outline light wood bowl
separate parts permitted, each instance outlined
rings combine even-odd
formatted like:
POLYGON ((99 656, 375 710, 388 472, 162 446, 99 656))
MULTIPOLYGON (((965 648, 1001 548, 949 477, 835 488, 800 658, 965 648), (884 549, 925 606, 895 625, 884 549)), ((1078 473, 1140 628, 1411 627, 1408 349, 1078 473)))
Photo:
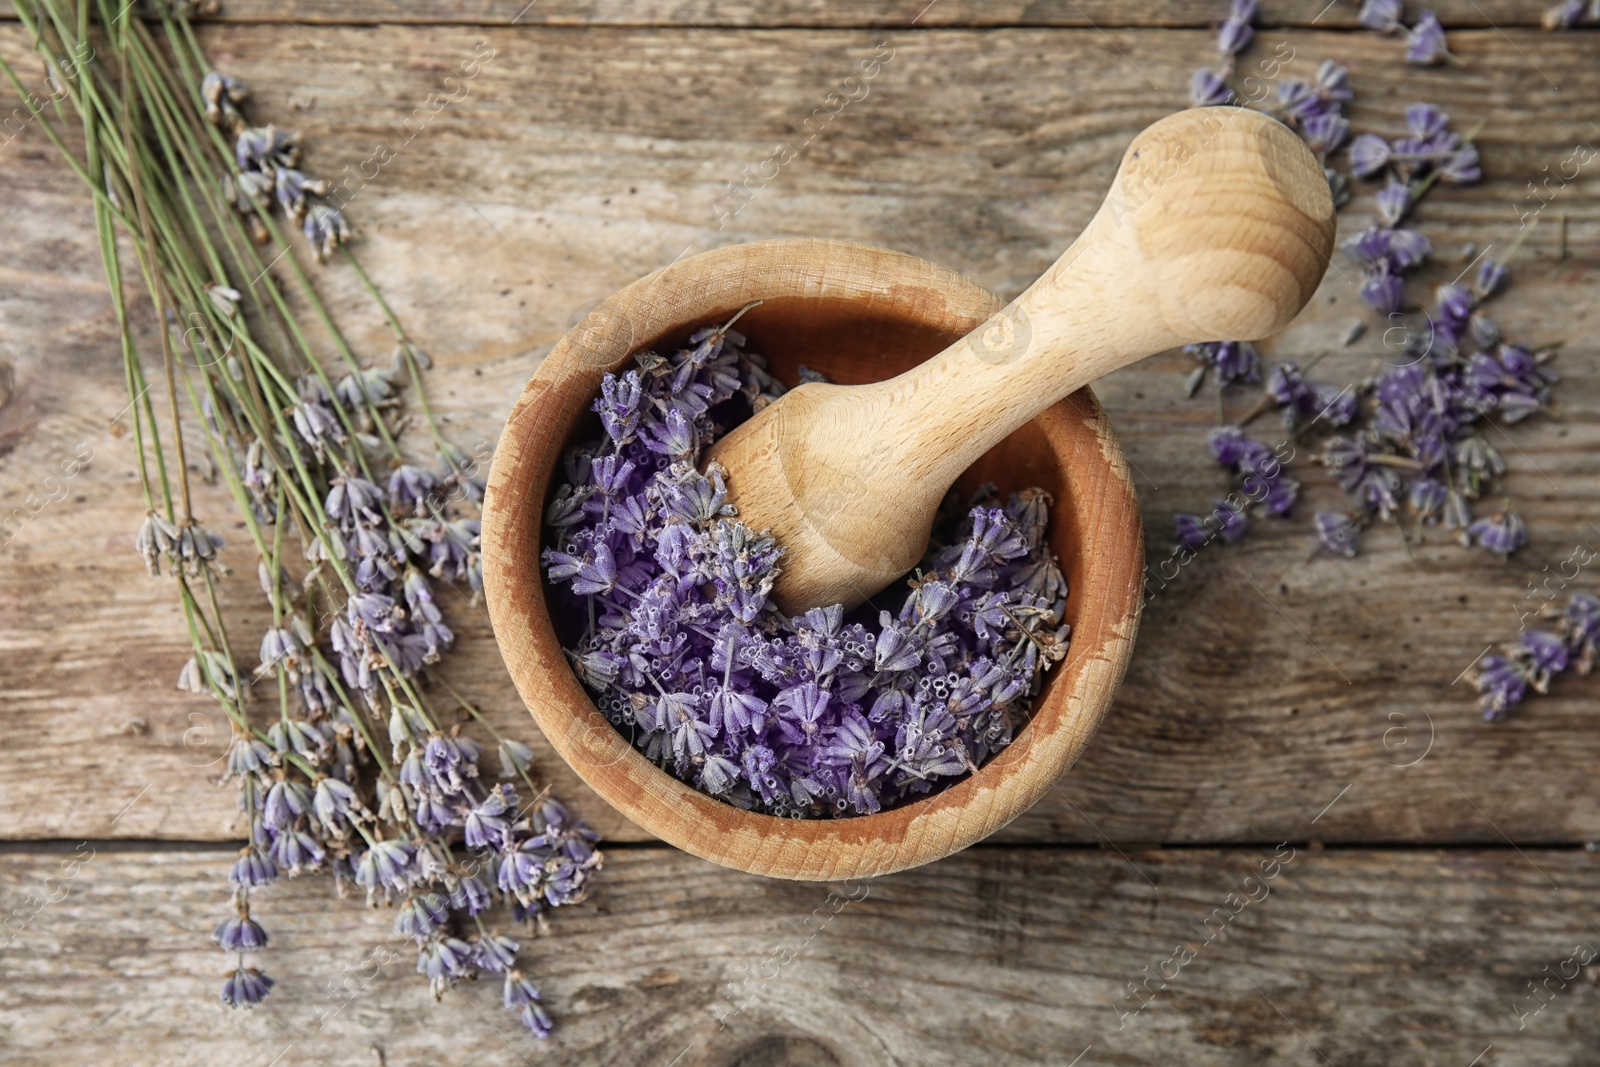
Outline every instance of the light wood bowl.
POLYGON ((789 879, 832 880, 889 873, 943 858, 993 833, 1036 802, 1077 758, 1108 709, 1134 646, 1141 603, 1143 533, 1128 470, 1110 424, 1088 388, 1075 392, 1011 435, 979 461, 957 484, 965 490, 991 480, 1004 492, 1039 485, 1055 497, 1049 537, 1069 582, 1070 651, 1050 672, 1028 724, 1010 745, 971 777, 924 799, 880 814, 838 819, 786 819, 740 811, 675 779, 639 754, 598 711, 561 650, 539 561, 545 543, 544 510, 565 447, 601 433, 591 407, 604 372, 622 369, 640 346, 675 351, 696 327, 725 321, 748 302, 762 300, 737 325, 781 380, 793 384, 801 362, 846 385, 888 378, 939 352, 1003 306, 997 296, 944 268, 891 250, 819 240, 779 240, 732 246, 689 257, 632 284, 602 303, 558 343, 525 388, 501 435, 488 481, 482 531, 485 590, 497 640, 518 691, 554 748, 597 793, 640 827, 691 854, 746 872, 789 879))

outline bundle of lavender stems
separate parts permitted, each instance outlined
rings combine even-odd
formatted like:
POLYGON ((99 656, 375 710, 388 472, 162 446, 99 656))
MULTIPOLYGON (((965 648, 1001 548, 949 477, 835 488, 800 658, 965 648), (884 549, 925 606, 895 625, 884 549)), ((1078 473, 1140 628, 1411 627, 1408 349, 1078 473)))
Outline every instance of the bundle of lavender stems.
MULTIPOLYGON (((1023 727, 1045 670, 1067 654, 1066 582, 1045 538, 1050 498, 1039 489, 1023 490, 1002 503, 988 487, 963 505, 953 496, 936 526, 929 552, 906 588, 886 590, 849 615, 836 603, 788 617, 769 598, 784 550, 767 532, 747 528, 727 500, 727 472, 713 461, 700 471, 700 454, 723 433, 776 399, 784 389, 730 324, 702 328, 670 358, 643 349, 627 372, 606 374, 596 404, 605 437, 573 448, 546 517, 553 546, 543 553, 548 576, 557 586, 555 617, 568 621, 568 655, 603 713, 647 757, 682 780, 736 807, 790 819, 870 815, 943 789, 976 771, 1023 727)), ((820 381, 821 374, 801 368, 802 381, 820 381)))
POLYGON ((50 97, 82 126, 76 151, 10 65, 0 68, 93 198, 99 245, 119 330, 139 481, 148 513, 134 540, 151 573, 172 584, 194 648, 178 687, 213 698, 232 726, 221 779, 234 785, 246 841, 231 869, 232 907, 212 935, 232 960, 220 996, 230 1006, 258 1004, 275 984, 255 962, 269 940, 254 906, 262 890, 282 876, 332 874, 337 889, 395 909, 394 930, 418 948, 417 966, 437 997, 462 978, 502 975, 505 1004, 535 1036, 551 1031, 537 987, 518 965, 521 942, 491 925, 490 908, 503 901, 513 923, 539 922, 545 909, 581 902, 601 861, 594 835, 533 780, 529 746, 498 734, 475 708, 431 672, 454 641, 435 596, 446 585, 475 601, 480 585, 477 461, 445 440, 420 385, 428 361, 345 244, 351 230, 339 209, 323 200, 331 187, 302 172, 296 134, 245 120, 246 86, 208 66, 182 6, 162 6, 157 23, 131 16, 121 3, 19 0, 17 11, 48 71, 50 97), (194 513, 187 474, 194 430, 231 497, 272 616, 254 661, 224 625, 219 596, 223 543, 194 513), (289 226, 300 228, 316 260, 340 255, 394 332, 394 355, 384 363, 359 359, 316 291, 289 226), (161 406, 136 348, 123 270, 131 252, 159 323, 161 406), (430 439, 420 456, 401 450, 402 386, 408 382, 430 439), (321 352, 291 306, 291 294, 301 299, 333 347, 321 352), (501 780, 485 764, 486 746, 495 747, 501 780), (440 706, 429 694, 432 682, 450 697, 440 706))

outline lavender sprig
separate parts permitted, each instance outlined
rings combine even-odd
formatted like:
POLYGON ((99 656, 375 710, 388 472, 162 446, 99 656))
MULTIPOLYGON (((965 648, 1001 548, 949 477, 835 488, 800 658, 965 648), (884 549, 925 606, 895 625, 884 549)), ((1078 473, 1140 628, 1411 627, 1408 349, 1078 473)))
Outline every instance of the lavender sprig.
MULTIPOLYGON (((232 728, 223 777, 234 782, 247 841, 230 870, 235 906, 212 935, 236 960, 223 985, 223 1002, 248 1007, 264 999, 275 983, 244 957, 267 948, 268 936, 253 911, 255 893, 280 877, 323 871, 399 908, 395 929, 419 944, 419 966, 437 992, 465 975, 511 969, 518 943, 486 928, 480 913, 499 895, 517 920, 582 899, 601 860, 592 834, 531 782, 526 745, 496 736, 503 762, 525 786, 483 783, 479 746, 433 708, 421 680, 454 641, 434 593, 441 579, 474 595, 481 586, 476 507, 483 494, 473 463, 439 434, 420 385, 427 356, 410 341, 349 250, 342 249, 400 340, 392 368, 361 363, 291 249, 278 256, 345 366, 331 374, 255 242, 286 242, 274 213, 318 227, 314 254, 323 259, 348 237, 348 226, 315 201, 329 186, 301 172, 299 138, 270 126, 250 127, 243 113, 245 86, 206 66, 182 8, 162 9, 159 33, 97 1, 95 15, 117 69, 75 79, 62 95, 83 124, 84 160, 76 158, 45 115, 31 115, 92 193, 103 260, 120 329, 139 478, 149 513, 135 540, 149 570, 174 582, 194 649, 177 685, 214 696, 232 728), (245 669, 224 625, 217 595, 223 543, 192 515, 178 403, 187 393, 215 467, 237 506, 271 613, 254 670, 245 669), (138 244, 157 318, 175 324, 160 335, 169 406, 163 432, 129 328, 117 244, 124 238, 138 244), (433 460, 419 462, 399 452, 400 399, 394 378, 405 370, 435 438, 433 460), (252 325, 275 314, 288 331, 289 351, 260 342, 252 325), (258 687, 276 682, 275 717, 263 724, 258 687), (290 566, 289 537, 297 538, 306 566, 290 566)), ((46 63, 96 53, 76 37, 90 13, 65 3, 26 3, 17 10, 46 63)), ((520 1003, 518 1015, 536 1035, 549 1033, 549 1017, 520 1003)), ((537 991, 519 974, 520 997, 537 999, 537 991)))
POLYGON ((1473 675, 1485 720, 1501 719, 1530 692, 1545 694, 1555 676, 1572 669, 1583 675, 1589 674, 1594 664, 1596 646, 1600 641, 1600 600, 1586 594, 1573 594, 1554 631, 1525 630, 1516 641, 1503 645, 1501 652, 1484 656, 1473 675))

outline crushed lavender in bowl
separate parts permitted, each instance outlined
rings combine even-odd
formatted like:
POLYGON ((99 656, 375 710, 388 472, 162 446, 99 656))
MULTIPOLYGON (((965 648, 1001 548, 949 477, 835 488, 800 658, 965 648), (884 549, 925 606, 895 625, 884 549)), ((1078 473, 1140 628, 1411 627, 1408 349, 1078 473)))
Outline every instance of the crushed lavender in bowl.
MULTIPOLYGON (((1002 502, 989 487, 964 506, 947 501, 922 564, 906 583, 847 613, 839 604, 787 618, 768 600, 784 549, 769 536, 742 525, 726 502, 726 472, 712 462, 702 474, 696 464, 705 447, 785 391, 730 325, 702 328, 671 358, 640 350, 634 370, 606 375, 596 403, 605 437, 572 449, 546 516, 552 545, 543 555, 557 621, 576 672, 606 717, 647 757, 681 780, 738 808, 797 819, 871 814, 943 789, 978 769, 1022 728, 1045 671, 1067 654, 1066 580, 1045 538, 1050 499, 1042 489, 1025 490, 1002 502)), ((803 382, 821 378, 802 367, 803 382)))

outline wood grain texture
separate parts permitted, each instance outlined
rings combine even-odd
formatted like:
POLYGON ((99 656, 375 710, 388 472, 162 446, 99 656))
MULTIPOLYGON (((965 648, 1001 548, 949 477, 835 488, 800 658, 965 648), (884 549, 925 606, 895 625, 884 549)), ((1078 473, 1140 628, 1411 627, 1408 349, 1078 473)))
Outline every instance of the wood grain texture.
MULTIPOLYGON (((1106 419, 1088 389, 1064 398, 972 462, 969 484, 994 483, 1002 494, 1040 487, 1053 499, 1050 539, 1070 588, 1065 613, 1073 638, 1065 658, 1051 670, 1027 724, 1006 749, 965 780, 901 808, 846 819, 792 820, 736 809, 673 778, 633 748, 603 716, 573 673, 538 561, 546 544, 545 510, 567 446, 598 432, 591 409, 603 373, 627 367, 637 346, 670 351, 701 324, 726 321, 743 308, 739 328, 779 380, 792 381, 805 364, 847 389, 890 377, 935 354, 985 320, 999 301, 953 272, 899 253, 849 243, 789 240, 744 244, 683 259, 630 285, 593 309, 601 330, 582 323, 558 343, 525 389, 501 436, 486 493, 482 538, 486 597, 508 671, 546 737, 594 790, 642 828, 691 853, 744 871, 784 878, 823 880, 884 874, 939 859, 990 835, 1038 801, 1077 758, 1105 714, 1132 652, 1142 594, 1142 540, 1131 477, 1106 419)), ((855 443, 870 464, 900 442, 856 436, 855 443)), ((864 475, 835 485, 840 497, 873 490, 864 475)), ((741 466, 730 469, 730 483, 766 472, 741 466)))
MULTIPOLYGON (((251 82, 259 115, 305 130, 309 169, 342 179, 368 264, 438 363, 433 392, 455 440, 487 455, 518 392, 550 345, 603 297, 687 251, 775 235, 840 237, 889 245, 962 270, 975 282, 1009 297, 1035 279, 1092 214, 1131 135, 1182 102, 1189 69, 1210 48, 1206 31, 1003 30, 978 32, 600 30, 210 26, 203 36, 219 63, 251 82), (864 98, 806 136, 794 131, 883 38, 897 50, 864 98), (784 139, 803 150, 719 229, 714 203, 784 139), (424 121, 414 114, 483 40, 497 51, 462 97, 424 121), (395 151, 364 185, 356 176, 381 142, 395 151)), ((1575 842, 1600 838, 1594 679, 1566 678, 1504 725, 1482 725, 1460 674, 1486 645, 1513 636, 1528 581, 1543 581, 1581 543, 1600 547, 1600 355, 1593 340, 1600 310, 1600 187, 1590 166, 1553 196, 1516 259, 1516 283, 1495 314, 1513 339, 1562 341, 1560 415, 1490 436, 1511 468, 1502 486, 1528 520, 1533 542, 1506 565, 1430 536, 1409 555, 1391 529, 1374 531, 1356 562, 1311 558, 1304 522, 1343 497, 1308 459, 1293 465, 1306 493, 1294 523, 1262 522, 1246 544, 1204 552, 1150 602, 1130 673, 1102 730, 1059 789, 1003 832, 1008 841, 1261 841, 1293 836, 1349 785, 1311 832, 1329 841, 1575 842), (1433 737, 1425 760, 1400 768, 1433 737)), ((236 837, 231 797, 213 787, 224 724, 205 702, 170 689, 187 652, 170 590, 145 578, 131 547, 140 512, 128 438, 111 429, 126 401, 85 198, 36 129, 0 145, 0 387, 0 511, 10 514, 85 440, 96 459, 0 548, 0 801, 6 837, 116 836, 214 840, 236 837)), ((1508 31, 1453 34, 1473 77, 1398 65, 1395 42, 1364 34, 1285 32, 1297 56, 1288 73, 1307 78, 1324 54, 1351 65, 1356 129, 1399 131, 1406 103, 1430 97, 1467 128, 1483 117, 1484 184, 1432 193, 1416 217, 1441 254, 1429 278, 1446 282, 1467 264, 1455 252, 1464 241, 1510 246, 1533 181, 1588 141, 1600 36, 1508 31)), ((1216 401, 1180 397, 1188 359, 1174 352, 1096 383, 1133 469, 1156 564, 1175 510, 1198 511, 1228 487, 1201 447, 1216 401)), ((448 669, 452 682, 539 749, 538 768, 610 837, 641 836, 579 785, 527 721, 480 611, 454 600, 445 606, 461 640, 448 669)), ((1268 351, 1270 359, 1326 357, 1316 377, 1345 384, 1382 368, 1381 330, 1346 350, 1336 343, 1357 313, 1352 271, 1337 258, 1309 310, 1268 351)), ((386 359, 386 332, 346 271, 328 269, 327 293, 363 353, 386 359)), ((226 612, 242 634, 263 625, 251 559, 230 545, 226 612)), ((3 25, 0 50, 34 78, 18 27, 3 25)), ((1367 188, 1340 221, 1348 235, 1373 217, 1367 188)), ((232 509, 220 487, 200 490, 202 514, 225 517, 232 509)), ((1253 399, 1230 396, 1234 416, 1253 399)))
MULTIPOLYGON (((1214 0, 863 0, 569 0, 560 4, 542 0, 385 0, 355 4, 345 0, 226 0, 215 20, 224 22, 329 24, 435 23, 489 25, 615 25, 717 28, 945 27, 1206 28, 1219 24, 1221 9, 1214 0)), ((1548 0, 1515 0, 1485 3, 1468 0, 1429 0, 1445 27, 1538 27, 1548 0)), ((1257 24, 1328 29, 1359 27, 1357 0, 1339 0, 1327 5, 1290 0, 1264 0, 1257 24)), ((15 17, 8 9, 0 12, 0 19, 15 17)))
POLYGON ((854 608, 923 560, 936 514, 955 480, 1009 434, 1064 397, 1145 357, 1193 342, 1266 339, 1288 326, 1315 292, 1331 255, 1335 212, 1322 166, 1296 135, 1276 120, 1245 108, 1189 109, 1159 120, 1133 138, 1099 210, 1056 262, 1012 302, 935 355, 889 379, 856 386, 817 382, 792 391, 717 442, 709 456, 729 471, 728 497, 748 526, 772 530, 785 549, 784 564, 771 593, 787 615, 837 603, 854 608))
POLYGON ((522 953, 558 1026, 548 1043, 537 1046, 508 1027, 495 982, 470 983, 434 1005, 388 912, 331 900, 326 882, 301 880, 261 893, 255 910, 273 939, 260 961, 279 982, 262 1008, 233 1012, 214 1002, 226 960, 207 940, 212 917, 227 909, 224 853, 97 854, 67 881, 58 865, 73 853, 9 853, 0 867, 0 904, 25 908, 28 893, 55 896, 0 953, 0 1058, 10 1067, 87 1063, 205 1067, 224 1062, 283 1066, 590 1064, 715 1067, 985 1063, 1167 1065, 1335 1064, 1339 1067, 1467 1066, 1571 1067, 1592 1062, 1600 1031, 1598 967, 1564 966, 1581 944, 1600 951, 1592 916, 1597 857, 1577 851, 1278 852, 1263 849, 1129 853, 981 848, 919 870, 869 881, 818 886, 749 877, 661 848, 612 853, 590 904, 560 911, 522 953), (1128 987, 1161 970, 1174 977, 1137 1014, 1128 987), (1528 985, 1564 970, 1570 980, 1551 982, 1541 1012, 1528 985), (1168 962, 1180 944, 1195 952, 1183 967, 1168 962))

